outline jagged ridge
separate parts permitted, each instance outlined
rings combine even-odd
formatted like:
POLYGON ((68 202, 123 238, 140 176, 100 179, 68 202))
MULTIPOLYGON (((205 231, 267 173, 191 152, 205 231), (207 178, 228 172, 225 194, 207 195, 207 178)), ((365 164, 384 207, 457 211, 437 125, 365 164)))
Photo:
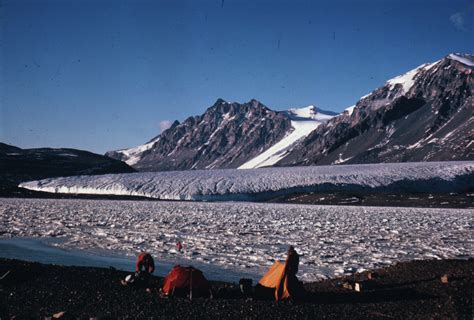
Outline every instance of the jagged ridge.
POLYGON ((175 122, 173 126, 145 145, 131 149, 106 153, 111 157, 127 161, 140 171, 156 171, 194 169, 234 168, 239 166, 282 139, 291 128, 291 122, 285 114, 273 111, 254 99, 244 104, 226 102, 222 99, 218 99, 214 105, 207 109, 203 115, 190 117, 182 123, 175 122))
POLYGON ((277 164, 281 166, 292 165, 320 165, 325 164, 424 161, 473 160, 474 120, 472 116, 473 108, 472 98, 473 94, 473 66, 468 62, 473 60, 473 55, 450 55, 435 63, 423 65, 403 75, 390 80, 384 85, 363 98, 350 110, 320 126, 315 130, 277 164))

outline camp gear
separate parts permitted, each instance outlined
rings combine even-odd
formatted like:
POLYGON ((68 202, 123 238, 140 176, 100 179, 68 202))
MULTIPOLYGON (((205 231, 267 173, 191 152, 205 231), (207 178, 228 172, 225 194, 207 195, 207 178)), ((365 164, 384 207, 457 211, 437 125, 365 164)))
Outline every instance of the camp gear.
POLYGON ((188 296, 192 300, 193 297, 208 297, 210 294, 210 287, 209 283, 200 270, 196 269, 193 266, 183 267, 177 264, 169 273, 164 280, 162 291, 166 296, 177 296, 184 297, 188 296))
POLYGON ((242 295, 246 298, 251 297, 252 295, 252 279, 241 278, 239 281, 239 285, 242 295))

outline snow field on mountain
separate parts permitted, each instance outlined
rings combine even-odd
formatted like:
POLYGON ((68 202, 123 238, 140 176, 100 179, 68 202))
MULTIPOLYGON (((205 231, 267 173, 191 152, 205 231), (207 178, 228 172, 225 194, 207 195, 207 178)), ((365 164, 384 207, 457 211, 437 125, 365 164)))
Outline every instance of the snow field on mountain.
POLYGON ((111 254, 126 253, 134 256, 141 250, 148 250, 158 261, 203 264, 251 276, 257 280, 276 259, 284 260, 287 247, 293 244, 301 255, 299 276, 304 282, 342 274, 351 270, 361 270, 385 266, 402 260, 452 258, 474 256, 471 225, 474 217, 474 210, 462 209, 389 208, 385 207, 350 207, 243 203, 210 203, 80 200, 32 199, 1 199, 0 204, 0 232, 3 238, 20 237, 55 237, 60 239, 57 245, 66 248, 90 250, 104 250, 111 254), (185 247, 183 254, 176 251, 176 242, 181 240, 185 247))
POLYGON ((328 115, 315 111, 315 106, 309 106, 305 108, 291 109, 287 112, 289 117, 291 120, 291 124, 293 131, 289 132, 284 138, 254 158, 241 165, 238 169, 246 169, 257 168, 274 165, 286 155, 288 150, 293 144, 307 136, 322 123, 333 117, 332 115, 328 115))
POLYGON ((20 187, 32 190, 56 193, 118 195, 141 196, 169 200, 260 200, 272 197, 297 192, 312 192, 363 190, 370 191, 374 188, 386 191, 427 192, 453 192, 473 186, 457 185, 456 179, 463 178, 465 184, 474 173, 474 162, 470 161, 456 162, 385 163, 377 164, 269 168, 242 170, 231 169, 221 170, 200 170, 165 172, 148 172, 124 174, 111 174, 92 176, 81 176, 53 178, 21 183, 20 187))
POLYGON ((407 93, 415 83, 415 78, 418 73, 422 71, 427 71, 434 67, 439 61, 436 61, 436 62, 424 64, 402 75, 400 75, 394 78, 387 81, 387 84, 394 88, 396 84, 401 84, 403 88, 403 93, 407 93))
POLYGON ((453 60, 455 60, 464 64, 471 67, 474 67, 474 60, 454 54, 450 54, 448 57, 453 60))
MULTIPOLYGON (((354 110, 356 106, 357 105, 353 105, 349 107, 344 110, 344 112, 347 112, 350 117, 354 111, 354 110)), ((366 97, 369 96, 368 94, 366 97)), ((360 98, 362 99, 365 97, 360 98)))
POLYGON ((141 158, 142 153, 152 148, 155 143, 159 141, 159 137, 154 139, 146 144, 137 146, 129 149, 125 149, 116 151, 116 152, 124 155, 125 157, 125 162, 129 165, 131 166, 137 163, 141 158))

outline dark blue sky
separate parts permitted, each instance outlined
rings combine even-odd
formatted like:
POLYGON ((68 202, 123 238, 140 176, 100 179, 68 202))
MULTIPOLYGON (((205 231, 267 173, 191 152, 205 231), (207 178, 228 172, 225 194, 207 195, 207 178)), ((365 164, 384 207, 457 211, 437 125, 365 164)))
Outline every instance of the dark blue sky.
POLYGON ((1 41, 0 64, 0 141, 23 147, 71 147, 100 152, 142 144, 159 133, 161 120, 183 120, 189 116, 202 113, 220 97, 228 101, 246 102, 254 97, 273 109, 279 110, 313 104, 327 110, 340 111, 356 102, 359 97, 382 85, 386 80, 426 62, 435 61, 452 52, 473 53, 474 3, 468 0, 438 0, 294 1, 224 0, 156 1, 42 1, 2 0, 0 4, 1 41))

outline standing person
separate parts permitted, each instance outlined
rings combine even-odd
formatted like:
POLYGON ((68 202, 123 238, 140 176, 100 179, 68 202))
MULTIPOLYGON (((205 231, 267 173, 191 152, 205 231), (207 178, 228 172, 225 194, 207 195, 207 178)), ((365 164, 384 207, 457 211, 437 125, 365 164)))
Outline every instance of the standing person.
POLYGON ((182 252, 183 246, 180 240, 179 242, 178 240, 177 244, 177 248, 178 252, 182 252))
POLYGON ((255 288, 255 297, 265 299, 270 297, 272 293, 276 301, 286 300, 289 299, 294 301, 303 300, 305 297, 305 291, 301 283, 296 276, 299 268, 299 255, 296 251, 293 246, 290 246, 286 260, 284 264, 277 260, 260 280, 255 288))
POLYGON ((290 246, 288 252, 285 267, 286 284, 292 300, 300 300, 304 299, 305 295, 305 291, 301 283, 296 276, 299 266, 299 255, 296 251, 293 246, 290 246))
POLYGON ((287 257, 286 262, 286 270, 287 274, 291 276, 295 276, 298 271, 299 263, 299 255, 296 251, 293 246, 290 246, 289 248, 287 257))

